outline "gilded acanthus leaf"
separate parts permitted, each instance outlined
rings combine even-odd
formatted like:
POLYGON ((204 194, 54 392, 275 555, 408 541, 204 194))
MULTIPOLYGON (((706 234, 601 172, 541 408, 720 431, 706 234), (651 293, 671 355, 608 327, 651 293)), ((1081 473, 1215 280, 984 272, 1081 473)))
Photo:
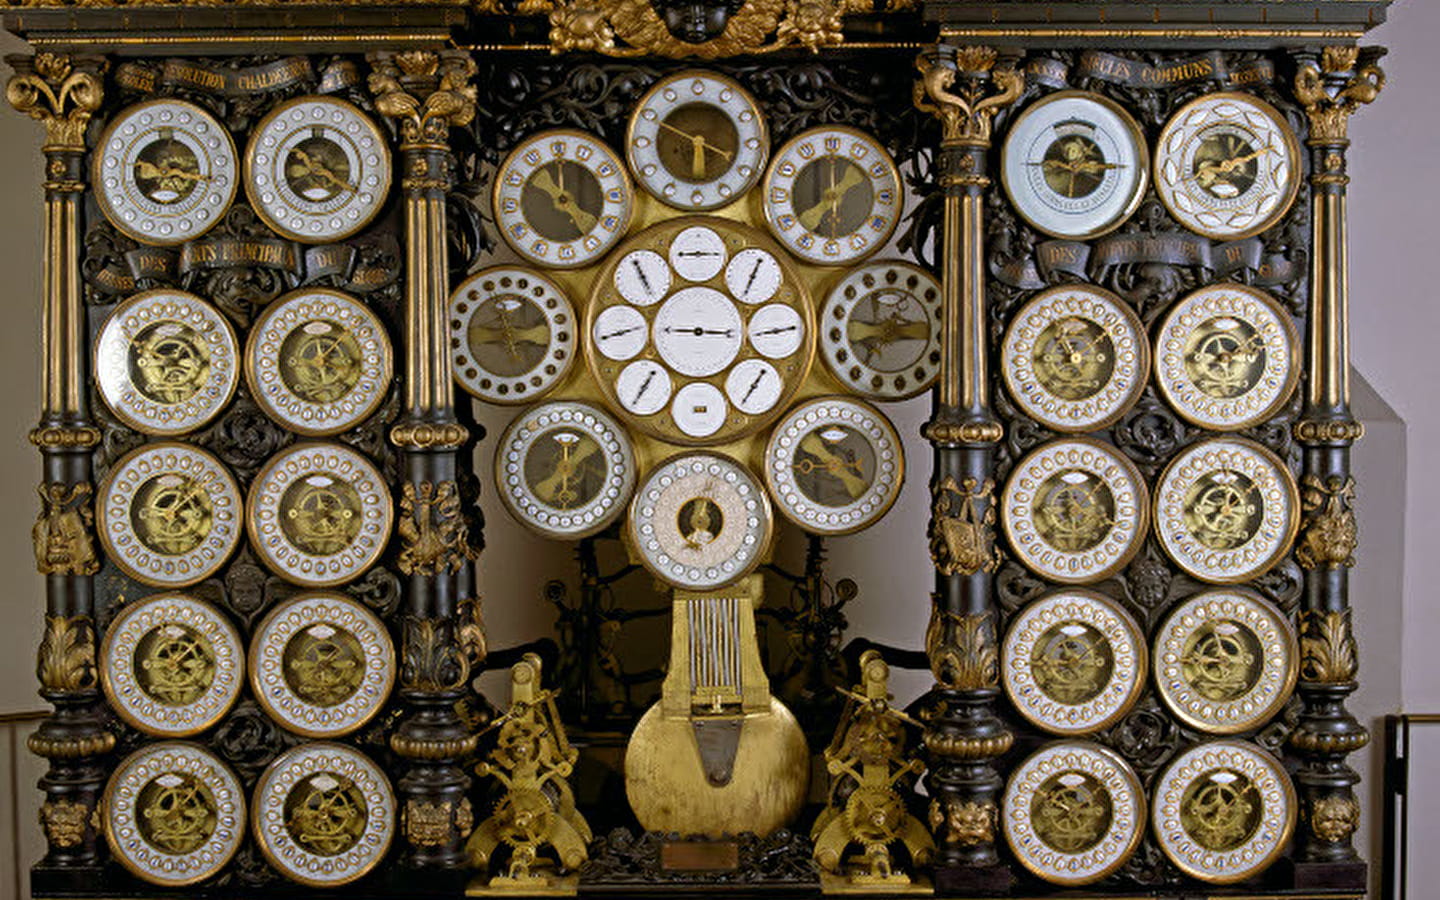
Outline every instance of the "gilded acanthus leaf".
POLYGON ((926 650, 932 672, 938 684, 946 688, 972 690, 994 687, 998 682, 998 650, 994 617, 988 613, 964 615, 943 610, 938 604, 933 606, 926 634, 926 650))
POLYGON ((1340 611, 1305 611, 1300 616, 1301 679, 1306 682, 1326 684, 1346 684, 1354 681, 1358 671, 1358 653, 1351 627, 1351 609, 1340 611))
POLYGON ((89 616, 80 615, 71 617, 47 616, 45 631, 37 656, 37 676, 41 684, 48 692, 74 692, 93 688, 96 683, 96 664, 94 626, 89 616))

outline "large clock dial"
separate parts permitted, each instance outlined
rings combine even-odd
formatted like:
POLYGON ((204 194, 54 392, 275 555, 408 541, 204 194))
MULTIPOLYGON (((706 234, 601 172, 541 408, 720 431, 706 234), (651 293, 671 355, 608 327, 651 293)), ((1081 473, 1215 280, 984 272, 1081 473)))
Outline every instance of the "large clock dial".
POLYGON ((502 237, 517 254, 534 263, 559 268, 574 268, 595 262, 623 237, 633 212, 633 189, 620 159, 602 140, 585 133, 564 128, 537 133, 519 144, 501 164, 494 181, 494 215, 502 237))
POLYGON ((1003 183, 1018 212, 1031 225, 1050 236, 1089 240, 1119 227, 1139 205, 1148 181, 1149 156, 1137 123, 1117 104, 1101 96, 1066 90, 1049 96, 1029 107, 1016 121, 1004 146, 1002 165, 1003 183))
POLYGON ((450 346, 456 381, 472 394, 491 403, 512 404, 537 399, 552 388, 571 370, 576 342, 576 322, 571 303, 559 286, 539 273, 519 266, 496 266, 474 274, 455 289, 450 300, 450 346))
POLYGON ((629 538, 642 562, 655 575, 673 586, 691 590, 709 590, 729 584, 754 570, 768 550, 773 530, 772 512, 764 492, 753 475, 741 465, 725 457, 705 452, 674 457, 656 467, 637 491, 628 518, 629 538))
POLYGON ((656 225, 629 240, 597 276, 584 330, 590 366, 607 400, 628 423, 656 438, 687 445, 718 443, 751 433, 775 418, 806 376, 814 349, 814 323, 808 293, 773 242, 754 229, 718 218, 689 217, 656 225))
POLYGON ((664 203, 685 210, 710 210, 731 202, 751 188, 762 174, 769 149, 766 123, 753 97, 733 80, 717 74, 700 71, 684 71, 660 80, 641 100, 630 121, 627 137, 627 156, 641 186, 664 203))
POLYGON ((830 291, 819 319, 820 352, 834 375, 845 385, 876 400, 898 400, 913 396, 931 387, 938 376, 941 356, 941 287, 933 276, 916 266, 896 260, 880 260, 857 267, 830 291))
POLYGON ((903 207, 903 191, 895 163, 881 145, 871 136, 845 126, 824 126, 806 131, 787 142, 778 152, 763 180, 764 213, 773 234, 795 255, 813 263, 833 265, 856 261, 881 249, 893 233, 903 207))
POLYGON ((390 157, 387 142, 379 127, 357 107, 336 97, 299 97, 282 104, 261 120, 246 151, 245 176, 246 190, 257 214, 282 236, 310 243, 334 241, 353 235, 374 219, 386 201, 391 179, 390 157))
POLYGON ((1182 108, 1165 127, 1158 141, 1155 164, 1156 190, 1163 203, 1182 226, 1214 240, 1235 240, 1254 235, 1274 225, 1288 210, 1298 190, 1301 175, 1298 144, 1292 130, 1278 111, 1258 98, 1238 93, 1218 93, 1201 97, 1182 108))

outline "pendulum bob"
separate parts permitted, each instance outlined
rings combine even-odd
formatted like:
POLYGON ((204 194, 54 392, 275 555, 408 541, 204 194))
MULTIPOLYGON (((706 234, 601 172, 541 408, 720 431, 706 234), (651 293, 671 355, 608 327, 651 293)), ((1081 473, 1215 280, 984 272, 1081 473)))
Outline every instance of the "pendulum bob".
POLYGON ((701 594, 676 589, 673 600, 671 658, 660 701, 642 716, 627 747, 625 766, 627 796, 639 823, 649 831, 717 839, 749 832, 763 837, 787 825, 798 816, 808 791, 810 753, 803 733, 790 710, 771 695, 760 658, 753 613, 761 591, 761 577, 751 574, 727 590, 701 594))

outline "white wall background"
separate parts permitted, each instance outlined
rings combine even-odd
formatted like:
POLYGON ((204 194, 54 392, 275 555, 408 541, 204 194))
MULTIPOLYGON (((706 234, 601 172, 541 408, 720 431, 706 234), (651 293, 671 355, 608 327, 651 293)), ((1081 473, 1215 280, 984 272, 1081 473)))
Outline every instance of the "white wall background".
MULTIPOLYGON (((1356 408, 1371 430, 1354 459, 1360 485, 1361 561, 1353 580, 1364 684, 1351 707, 1379 735, 1377 718, 1393 711, 1440 712, 1440 682, 1433 659, 1440 644, 1440 603, 1430 587, 1440 549, 1440 485, 1432 461, 1440 451, 1440 267, 1432 262, 1440 257, 1440 102, 1435 91, 1440 78, 1440 4, 1430 0, 1399 0, 1373 41, 1392 47, 1386 65, 1391 82, 1379 101, 1353 120, 1351 225, 1353 362, 1357 370, 1356 408)), ((7 207, 0 231, 0 272, 5 272, 4 323, 0 330, 0 511, 0 571, 9 574, 9 592, 0 598, 0 714, 38 709, 32 666, 43 608, 43 583, 35 573, 28 532, 36 507, 37 455, 24 438, 37 416, 41 263, 40 127, 6 109, 0 112, 0 195, 7 207)), ((928 607, 929 565, 923 545, 928 451, 915 434, 926 413, 923 399, 888 409, 900 430, 910 436, 911 477, 886 526, 832 543, 832 573, 857 579, 863 600, 850 614, 853 630, 890 643, 918 645, 928 607)), ((508 563, 483 569, 482 586, 495 644, 534 636, 533 625, 548 619, 537 588, 569 554, 509 525, 505 512, 487 505, 487 559, 508 563)), ((11 896, 21 883, 16 868, 34 861, 33 764, 10 776, 9 757, 24 747, 10 733, 0 747, 0 796, 15 803, 0 803, 0 897, 11 896), (16 828, 30 836, 23 849, 11 852, 16 828)), ((0 44, 5 53, 24 49, 8 35, 0 44)), ((489 433, 497 436, 507 417, 497 415, 489 433)), ((1378 797, 1371 795, 1370 822, 1378 819, 1378 797)), ((1371 835, 1371 858, 1378 860, 1378 835, 1371 835)), ((1370 761, 1358 759, 1369 786, 1370 761)), ((1440 804, 1425 821, 1440 823, 1440 804)))

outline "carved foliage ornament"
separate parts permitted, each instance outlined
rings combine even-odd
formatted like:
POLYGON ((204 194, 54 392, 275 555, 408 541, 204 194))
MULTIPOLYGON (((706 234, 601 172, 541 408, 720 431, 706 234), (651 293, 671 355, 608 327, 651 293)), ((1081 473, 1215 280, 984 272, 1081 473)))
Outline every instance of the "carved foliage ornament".
POLYGON ((982 483, 973 478, 966 478, 960 483, 952 476, 947 476, 933 487, 928 537, 932 561, 942 575, 973 575, 981 571, 994 572, 1001 561, 994 540, 994 481, 987 479, 982 483))
POLYGON ((1356 483, 1352 477, 1329 476, 1323 479, 1315 474, 1307 474, 1302 481, 1302 506, 1304 524, 1296 550, 1296 561, 1306 569, 1353 567, 1356 561, 1354 555, 1358 544, 1356 519, 1353 510, 1356 483))
POLYGON ((1326 48, 1318 61, 1311 59, 1301 61, 1295 78, 1295 95, 1304 107, 1311 126, 1309 142, 1313 144, 1342 144, 1348 141, 1348 120, 1360 107, 1374 101, 1386 85, 1386 75, 1377 62, 1384 51, 1377 48, 1331 46, 1326 48))
POLYGON ((1309 821, 1312 833, 1323 841, 1334 843, 1343 841, 1352 835, 1358 827, 1361 811, 1359 804, 1353 796, 1341 794, 1333 794, 1317 798, 1313 803, 1310 810, 1309 821))
POLYGON ((369 57, 373 70, 368 80, 369 89, 376 99, 376 108, 383 114, 397 120, 401 128, 402 148, 420 146, 445 147, 450 127, 463 127, 475 117, 476 87, 468 82, 478 69, 468 52, 450 52, 406 51, 398 53, 375 53, 369 57))
POLYGON ((457 483, 452 480, 435 484, 428 481, 404 484, 400 501, 400 516, 396 527, 404 543, 397 561, 398 568, 407 575, 432 575, 457 572, 468 561, 477 555, 468 540, 468 527, 464 517, 457 483))
POLYGON ((932 611, 926 634, 926 651, 935 680, 946 689, 975 690, 995 687, 998 683, 998 668, 999 656, 994 617, 988 613, 964 615, 946 611, 935 605, 932 611))
POLYGON ((944 840, 966 846, 972 846, 993 843, 998 811, 996 804, 990 801, 960 800, 948 797, 943 803, 938 799, 932 800, 929 812, 929 823, 932 831, 941 835, 941 826, 945 827, 944 840))
POLYGON ((44 635, 37 656, 37 677, 44 689, 53 692, 74 692, 92 689, 96 684, 95 626, 89 616, 79 615, 71 617, 47 616, 44 635))
POLYGON ((91 528, 93 524, 92 486, 85 482, 70 484, 53 482, 40 485, 38 490, 43 507, 31 532, 38 571, 46 575, 92 575, 99 569, 91 528))
POLYGON ((428 802, 412 798, 407 801, 402 813, 407 840, 414 846, 435 848, 443 846, 450 842, 452 825, 460 840, 467 838, 473 828, 473 812, 468 798, 462 799, 458 807, 449 801, 428 802))
POLYGON ((1348 684, 1355 680, 1358 669, 1358 653, 1351 626, 1351 609, 1339 611, 1306 611, 1301 613, 1300 622, 1301 667, 1300 676, 1302 681, 1321 684, 1348 684))
POLYGON ((1007 62, 996 68, 997 52, 989 47, 964 47, 958 49, 953 57, 947 58, 939 50, 922 53, 916 57, 915 66, 919 74, 913 89, 913 101, 916 108, 939 119, 943 130, 943 143, 983 147, 990 145, 994 115, 1018 98, 1024 88, 1024 76, 1007 62), (987 84, 993 84, 994 92, 989 94, 987 84))
POLYGON ((83 152, 85 129, 93 113, 100 108, 103 97, 103 61, 86 60, 82 66, 75 66, 70 57, 42 52, 33 57, 12 57, 7 60, 17 72, 7 83, 6 98, 16 110, 40 122, 45 126, 47 135, 45 150, 83 152))

